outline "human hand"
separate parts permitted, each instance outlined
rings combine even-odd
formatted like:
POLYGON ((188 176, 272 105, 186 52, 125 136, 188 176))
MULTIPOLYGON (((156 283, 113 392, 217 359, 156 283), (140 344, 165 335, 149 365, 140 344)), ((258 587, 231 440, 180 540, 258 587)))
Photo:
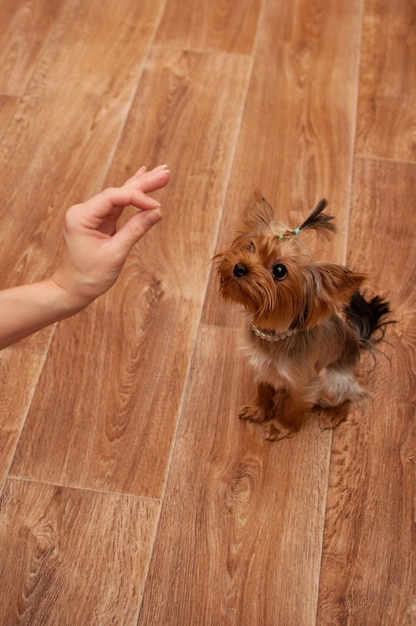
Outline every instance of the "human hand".
POLYGON ((72 206, 66 213, 64 228, 64 247, 58 267, 51 279, 71 299, 75 306, 82 308, 107 290, 114 284, 133 245, 155 224, 161 219, 160 204, 146 194, 163 187, 169 182, 170 172, 165 164, 148 171, 143 167, 121 187, 106 189, 86 202, 72 206), (116 233, 116 224, 126 205, 132 205, 139 209, 116 233))

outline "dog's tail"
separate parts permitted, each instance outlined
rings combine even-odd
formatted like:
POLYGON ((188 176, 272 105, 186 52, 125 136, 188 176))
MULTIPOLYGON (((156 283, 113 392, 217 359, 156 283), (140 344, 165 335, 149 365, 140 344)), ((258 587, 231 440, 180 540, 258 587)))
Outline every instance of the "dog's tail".
POLYGON ((369 349, 383 339, 387 324, 392 323, 388 318, 391 311, 390 307, 390 303, 379 296, 375 296, 370 300, 366 300, 361 293, 358 291, 353 294, 350 304, 345 310, 347 322, 357 333, 361 348, 369 349))

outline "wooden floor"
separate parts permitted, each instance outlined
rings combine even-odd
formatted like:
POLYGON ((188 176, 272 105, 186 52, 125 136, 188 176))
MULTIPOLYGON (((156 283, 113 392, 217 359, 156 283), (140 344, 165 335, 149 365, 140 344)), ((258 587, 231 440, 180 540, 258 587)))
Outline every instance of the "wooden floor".
POLYGON ((0 353, 0 625, 74 626, 412 626, 416 624, 415 430, 416 320, 415 274, 416 260, 416 6, 412 0, 253 0, 244 3, 233 0, 0 0, 0 267, 2 288, 45 277, 56 260, 65 209, 109 185, 120 184, 140 165, 170 164, 172 183, 159 194, 165 219, 137 245, 114 289, 84 312, 0 353), (320 197, 327 196, 340 229, 328 255, 369 276, 368 288, 391 299, 397 325, 389 327, 383 351, 364 373, 374 394, 371 402, 333 432, 323 431, 312 421, 295 438, 272 444, 262 439, 260 427, 237 420, 237 409, 254 391, 248 365, 236 348, 241 327, 240 314, 222 303, 209 259, 232 239, 240 211, 257 185, 293 228, 320 197))

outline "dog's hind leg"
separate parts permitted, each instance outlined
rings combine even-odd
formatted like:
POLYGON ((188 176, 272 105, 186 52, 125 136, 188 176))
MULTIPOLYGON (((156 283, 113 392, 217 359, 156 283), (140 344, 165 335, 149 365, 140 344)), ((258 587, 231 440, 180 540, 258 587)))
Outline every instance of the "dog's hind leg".
POLYGON ((348 416, 351 407, 351 403, 348 399, 338 406, 325 408, 321 407, 317 407, 316 409, 319 413, 319 425, 322 430, 333 429, 337 427, 341 422, 345 421, 348 416))

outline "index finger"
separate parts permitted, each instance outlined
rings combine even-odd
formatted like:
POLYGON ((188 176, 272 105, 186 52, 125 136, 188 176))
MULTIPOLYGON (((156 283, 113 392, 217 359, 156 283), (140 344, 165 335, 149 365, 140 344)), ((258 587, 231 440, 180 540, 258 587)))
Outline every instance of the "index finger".
POLYGON ((96 228, 104 218, 108 216, 113 215, 117 212, 118 216, 126 206, 131 205, 140 210, 152 210, 160 207, 160 203, 156 200, 146 195, 146 192, 154 191, 165 186, 169 182, 170 173, 166 166, 161 166, 149 172, 145 172, 142 167, 127 183, 121 187, 111 187, 104 190, 84 203, 78 205, 73 207, 77 213, 80 211, 81 216, 97 222, 95 225, 96 228))
POLYGON ((130 187, 122 187, 120 188, 108 188, 92 198, 84 204, 83 214, 92 218, 103 218, 109 215, 116 209, 123 208, 130 205, 142 210, 152 210, 160 207, 160 203, 156 200, 146 195, 143 191, 130 187))
POLYGON ((144 168, 140 168, 136 174, 124 183, 123 187, 133 187, 147 193, 154 191, 165 186, 169 182, 170 172, 167 165, 161 165, 147 172, 144 168))

